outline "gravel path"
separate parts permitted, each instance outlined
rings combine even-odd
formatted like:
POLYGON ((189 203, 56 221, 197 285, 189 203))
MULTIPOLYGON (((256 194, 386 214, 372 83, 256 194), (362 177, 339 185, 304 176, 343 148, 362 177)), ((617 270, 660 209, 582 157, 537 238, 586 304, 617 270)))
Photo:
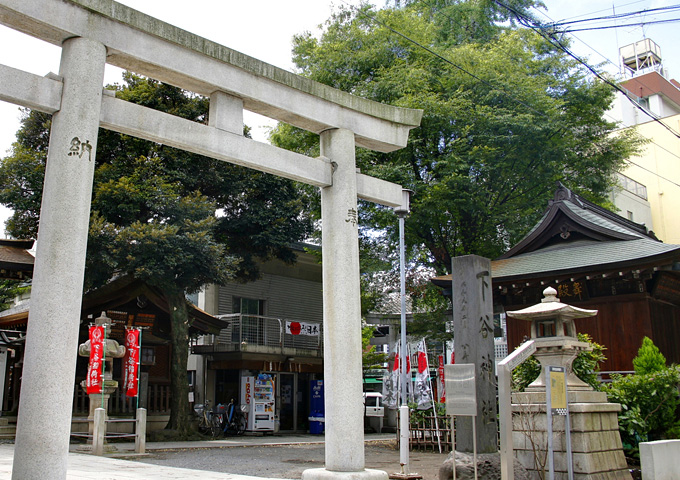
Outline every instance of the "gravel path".
MULTIPOLYGON (((228 473, 287 479, 300 479, 303 471, 310 468, 322 468, 324 464, 324 445, 301 444, 298 445, 232 447, 154 451, 148 456, 136 459, 136 461, 160 465, 228 473)), ((399 452, 395 447, 394 442, 383 442, 377 445, 367 445, 365 451, 367 468, 377 469, 392 473, 400 471, 399 452)), ((423 480, 436 480, 439 468, 448 455, 429 452, 410 452, 410 470, 423 476, 423 480)))

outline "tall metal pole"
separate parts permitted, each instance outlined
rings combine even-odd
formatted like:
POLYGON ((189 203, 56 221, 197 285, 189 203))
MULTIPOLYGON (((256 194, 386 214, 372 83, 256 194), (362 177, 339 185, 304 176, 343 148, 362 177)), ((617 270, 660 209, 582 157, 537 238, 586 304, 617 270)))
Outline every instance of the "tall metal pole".
POLYGON ((408 353, 406 343, 406 310, 405 279, 405 247, 404 234, 405 214, 399 214, 399 231, 400 265, 400 298, 401 306, 400 310, 401 348, 401 360, 400 364, 401 368, 401 406, 407 405, 407 362, 405 361, 408 353))
POLYGON ((405 218, 409 212, 410 191, 405 189, 402 192, 402 204, 394 210, 399 219, 400 281, 401 313, 401 320, 400 324, 401 330, 400 364, 401 380, 401 405, 399 409, 400 415, 400 463, 402 467, 402 473, 406 474, 410 474, 409 463, 409 412, 407 402, 407 372, 406 319, 405 271, 405 252, 404 229, 405 218))

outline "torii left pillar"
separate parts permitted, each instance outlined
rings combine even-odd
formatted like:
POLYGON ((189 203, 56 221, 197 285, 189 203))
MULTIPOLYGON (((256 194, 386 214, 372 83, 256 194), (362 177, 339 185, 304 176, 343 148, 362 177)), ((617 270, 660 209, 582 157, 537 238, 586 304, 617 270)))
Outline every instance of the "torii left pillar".
POLYGON ((80 315, 92 187, 106 56, 106 48, 102 43, 76 36, 63 42, 60 69, 63 85, 60 110, 53 115, 44 184, 26 344, 12 476, 16 480, 66 479, 80 315))

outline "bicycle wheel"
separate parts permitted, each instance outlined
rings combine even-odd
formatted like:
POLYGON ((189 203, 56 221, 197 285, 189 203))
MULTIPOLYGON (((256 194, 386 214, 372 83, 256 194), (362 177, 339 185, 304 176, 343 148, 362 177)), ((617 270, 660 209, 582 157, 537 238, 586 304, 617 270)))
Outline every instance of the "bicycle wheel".
POLYGON ((232 418, 232 420, 228 422, 224 431, 226 435, 230 436, 237 435, 238 433, 238 429, 236 421, 235 423, 235 418, 232 418))
POLYGON ((211 435, 212 433, 212 427, 209 421, 206 416, 207 415, 201 415, 199 418, 198 426, 198 430, 200 434, 207 435, 211 435))
POLYGON ((238 413, 235 418, 235 422, 237 425, 237 435, 242 435, 245 431, 247 426, 245 417, 242 413, 238 413))
POLYGON ((213 414, 211 421, 211 434, 213 438, 216 438, 222 435, 222 428, 223 423, 221 414, 213 414))

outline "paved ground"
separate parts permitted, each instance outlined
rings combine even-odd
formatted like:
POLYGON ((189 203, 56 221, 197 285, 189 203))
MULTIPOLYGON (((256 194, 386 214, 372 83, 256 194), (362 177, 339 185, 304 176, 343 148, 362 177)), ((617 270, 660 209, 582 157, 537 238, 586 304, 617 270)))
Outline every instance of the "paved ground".
MULTIPOLYGON (((130 446, 119 445, 115 459, 111 456, 99 457, 76 452, 80 447, 73 444, 69 458, 68 479, 126 480, 131 479, 239 480, 286 479, 298 479, 304 469, 323 467, 324 450, 323 437, 308 435, 240 437, 221 440, 194 442, 160 442, 147 444, 147 455, 139 456, 132 454, 130 446)), ((400 471, 399 457, 394 434, 366 435, 366 467, 379 469, 392 473, 400 471)), ((411 471, 421 474, 425 480, 436 480, 439 467, 447 454, 411 452, 410 459, 411 471)), ((0 445, 0 480, 10 479, 14 445, 0 445)))

